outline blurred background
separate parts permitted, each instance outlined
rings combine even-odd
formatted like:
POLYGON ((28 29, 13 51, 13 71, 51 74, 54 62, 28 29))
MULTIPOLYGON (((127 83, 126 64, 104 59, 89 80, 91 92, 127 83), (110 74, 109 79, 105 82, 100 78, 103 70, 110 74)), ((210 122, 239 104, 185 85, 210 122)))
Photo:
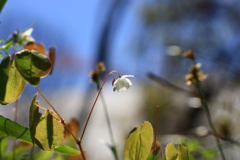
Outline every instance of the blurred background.
MULTIPOLYGON (((8 0, 0 16, 0 38, 6 40, 17 28, 21 31, 32 26, 34 30, 32 35, 36 41, 43 43, 46 49, 52 46, 56 46, 56 63, 52 74, 42 79, 39 87, 57 109, 66 121, 73 117, 79 120, 81 128, 84 124, 97 93, 96 85, 90 82, 89 72, 95 68, 97 62, 104 62, 108 72, 115 70, 119 71, 122 75, 135 75, 131 80, 133 84, 129 90, 123 93, 116 93, 112 91, 112 79, 110 78, 104 87, 103 94, 108 108, 119 155, 123 155, 124 142, 130 130, 146 120, 155 124, 156 105, 160 105, 157 138, 164 144, 172 142, 177 143, 176 139, 169 139, 163 135, 191 135, 199 139, 201 144, 216 150, 216 145, 207 138, 199 138, 193 130, 202 127, 209 128, 198 97, 192 87, 186 86, 184 77, 188 72, 188 68, 193 64, 190 60, 181 56, 184 52, 190 49, 194 51, 197 61, 202 64, 201 70, 207 75, 207 79, 203 82, 204 91, 208 101, 215 124, 219 132, 223 137, 238 139, 240 131, 238 126, 240 112, 239 107, 240 49, 240 18, 239 1, 235 0, 154 0, 141 1, 137 0, 98 0, 78 1, 48 0, 36 1, 26 0, 20 1, 8 0)), ((90 159, 100 159, 111 160, 113 157, 108 147, 102 143, 102 139, 110 144, 106 121, 100 99, 97 104, 87 130, 83 145, 90 159)), ((18 120, 21 125, 28 126, 28 112, 31 100, 37 90, 28 84, 19 101, 19 107, 18 120)), ((224 140, 226 155, 230 160, 238 157, 239 150, 237 146, 224 140)), ((12 119, 14 103, 4 106, 0 105, 0 114, 12 119)), ((39 97, 41 106, 48 107, 46 103, 39 97)))

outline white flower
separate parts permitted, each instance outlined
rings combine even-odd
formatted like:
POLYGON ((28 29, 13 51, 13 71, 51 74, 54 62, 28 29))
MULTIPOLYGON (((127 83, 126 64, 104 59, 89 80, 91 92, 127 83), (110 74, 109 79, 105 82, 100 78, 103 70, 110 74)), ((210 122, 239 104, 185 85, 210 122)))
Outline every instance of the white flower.
POLYGON ((117 91, 116 90, 119 92, 125 91, 126 90, 132 85, 131 81, 127 78, 125 77, 135 77, 132 75, 124 75, 122 76, 116 80, 114 81, 113 86, 113 91, 117 91))
POLYGON ((19 36, 21 41, 24 45, 28 43, 29 42, 34 42, 35 41, 33 37, 31 35, 33 31, 33 28, 30 28, 26 30, 19 34, 21 35, 19 36))
POLYGON ((29 28, 29 29, 24 30, 21 34, 22 37, 28 36, 32 36, 31 35, 33 31, 33 28, 29 28))

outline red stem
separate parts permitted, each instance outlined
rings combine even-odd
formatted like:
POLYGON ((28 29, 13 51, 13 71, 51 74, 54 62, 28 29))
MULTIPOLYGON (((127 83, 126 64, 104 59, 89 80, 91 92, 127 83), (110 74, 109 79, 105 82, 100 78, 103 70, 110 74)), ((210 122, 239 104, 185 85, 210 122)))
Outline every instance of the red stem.
POLYGON ((97 96, 93 104, 87 119, 82 133, 80 140, 80 143, 82 141, 84 134, 86 130, 86 128, 87 126, 92 113, 96 103, 98 99, 103 87, 107 80, 109 75, 113 73, 112 72, 115 72, 113 71, 111 72, 106 76, 106 77, 103 83, 99 89, 97 96))
POLYGON ((34 104, 38 106, 38 107, 43 109, 49 112, 52 116, 58 120, 60 120, 60 121, 72 136, 76 142, 79 147, 80 151, 82 155, 83 160, 86 160, 81 144, 80 140, 77 138, 76 137, 72 132, 68 126, 66 124, 64 120, 56 110, 53 106, 41 92, 39 88, 37 87, 39 86, 36 87, 38 91, 43 98, 49 105, 54 111, 57 115, 59 118, 59 119, 52 114, 51 114, 50 110, 40 106, 36 104, 34 104))

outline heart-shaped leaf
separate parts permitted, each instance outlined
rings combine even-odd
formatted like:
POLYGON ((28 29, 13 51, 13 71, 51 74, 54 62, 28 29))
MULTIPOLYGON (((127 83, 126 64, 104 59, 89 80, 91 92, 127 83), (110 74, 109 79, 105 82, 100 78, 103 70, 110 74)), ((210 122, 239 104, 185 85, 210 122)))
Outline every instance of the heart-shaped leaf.
POLYGON ((178 148, 177 150, 174 144, 168 144, 166 147, 165 151, 166 153, 166 160, 189 160, 188 153, 188 152, 187 148, 182 145, 183 144, 178 144, 178 148))
POLYGON ((18 52, 15 57, 15 65, 17 69, 23 78, 27 81, 32 85, 39 85, 40 81, 40 78, 46 76, 51 70, 51 63, 48 57, 34 50, 31 51, 27 50, 23 50, 19 52, 18 52))
POLYGON ((34 138, 35 140, 36 128, 38 121, 36 121, 36 119, 40 119, 42 115, 43 114, 39 113, 39 109, 37 105, 35 105, 39 103, 40 102, 36 101, 36 99, 38 95, 37 92, 34 96, 33 100, 32 100, 30 108, 29 121, 29 126, 31 137, 33 141, 32 143, 34 144, 35 143, 34 138))
POLYGON ((29 123, 30 131, 33 142, 34 143, 43 150, 50 151, 59 146, 60 146, 63 140, 64 136, 64 127, 62 123, 55 118, 55 117, 59 118, 58 117, 52 110, 50 115, 46 110, 43 115, 38 111, 39 109, 37 105, 35 105, 39 103, 36 100, 37 94, 36 94, 33 99, 31 104, 30 111, 30 119, 29 123), (53 113, 54 117, 51 115, 53 113))
POLYGON ((10 103, 14 101, 20 96, 24 89, 26 85, 26 81, 22 78, 18 71, 16 70, 15 65, 10 59, 10 56, 6 56, 2 61, 0 65, 0 103, 2 104, 6 104, 10 103))
POLYGON ((137 126, 131 131, 126 142, 124 153, 125 160, 146 160, 151 150, 152 145, 153 141, 153 130, 152 125, 148 122, 144 122, 141 127, 137 126))
MULTIPOLYGON (((10 136, 14 138, 30 144, 32 144, 32 140, 30 134, 30 130, 27 128, 0 115, 0 134, 3 134, 7 136, 10 136)), ((60 147, 54 149, 54 153, 55 152, 63 154, 75 155, 79 155, 80 153, 79 151, 74 149, 70 147, 65 145, 58 146, 60 147)))

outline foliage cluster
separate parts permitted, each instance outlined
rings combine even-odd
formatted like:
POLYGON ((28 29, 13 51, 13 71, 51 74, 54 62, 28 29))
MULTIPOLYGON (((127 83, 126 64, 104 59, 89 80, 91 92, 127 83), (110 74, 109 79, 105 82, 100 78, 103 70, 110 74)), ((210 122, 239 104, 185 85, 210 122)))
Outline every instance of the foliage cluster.
MULTIPOLYGON (((42 44, 36 43, 31 34, 33 28, 29 28, 21 32, 14 32, 6 41, 0 40, 4 44, 0 47, 2 59, 0 66, 0 103, 4 106, 17 100, 24 90, 27 83, 35 87, 38 92, 33 97, 32 102, 29 103, 29 127, 27 128, 0 115, 0 159, 31 159, 81 159, 86 160, 88 153, 85 153, 82 144, 83 137, 93 110, 103 87, 109 76, 113 74, 113 89, 120 92, 128 89, 131 85, 131 81, 125 77, 134 77, 131 75, 120 76, 119 72, 114 70, 108 73, 104 81, 100 86, 100 73, 106 70, 101 63, 96 70, 92 72, 92 80, 97 84, 98 92, 97 96, 93 104, 80 138, 76 137, 79 129, 74 129, 71 124, 67 124, 43 94, 38 87, 42 78, 51 73, 54 63, 55 51, 53 47, 47 52, 42 44), (8 136, 21 141, 10 151, 7 150, 9 142, 8 136), (50 110, 42 107, 37 99, 39 93, 52 109, 50 110), (64 139, 68 139, 67 144, 74 142, 79 148, 79 152, 76 148, 63 143, 64 139), (114 73, 118 74, 119 78, 115 80, 114 73), (39 112, 39 108, 45 111, 43 114, 39 112), (35 146, 41 150, 34 151, 35 146), (70 134, 72 138, 68 138, 70 134), (11 54, 8 53, 11 49, 11 54)), ((176 145, 171 143, 166 145, 165 150, 165 154, 162 154, 162 144, 156 140, 156 131, 150 122, 146 121, 140 126, 136 126, 130 132, 125 144, 124 155, 124 159, 129 160, 159 160, 163 159, 170 160, 195 160, 191 153, 199 151, 200 145, 197 143, 184 142, 176 145)), ((189 52, 185 56, 193 62, 193 66, 190 68, 189 73, 186 77, 187 84, 192 85, 198 90, 202 105, 205 110, 210 127, 216 141, 222 159, 226 159, 225 158, 221 145, 219 136, 212 122, 211 116, 201 88, 201 81, 207 77, 200 71, 200 66, 196 62, 193 52, 189 52)), ((209 158, 213 158, 217 156, 215 150, 205 149, 201 154, 202 157, 209 158)), ((116 160, 120 159, 119 158, 116 145, 112 139, 113 144, 109 146, 116 160)), ((2 9, 5 3, 1 3, 0 9, 2 9)), ((111 132, 111 125, 109 120, 109 129, 111 132)), ((158 117, 156 115, 156 124, 158 117)))

